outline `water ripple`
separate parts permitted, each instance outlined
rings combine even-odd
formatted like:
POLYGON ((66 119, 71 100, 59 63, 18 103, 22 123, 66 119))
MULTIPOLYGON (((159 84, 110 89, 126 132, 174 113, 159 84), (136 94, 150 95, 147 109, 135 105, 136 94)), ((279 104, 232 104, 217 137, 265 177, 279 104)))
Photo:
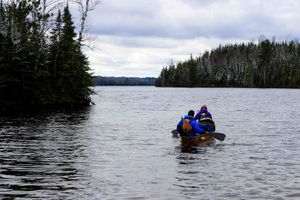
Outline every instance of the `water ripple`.
POLYGON ((209 200, 220 199, 270 199, 274 200, 287 199, 299 199, 300 167, 300 146, 298 138, 300 133, 299 90, 274 90, 215 88, 196 88, 190 89, 180 88, 128 87, 99 87, 93 98, 96 105, 85 110, 62 111, 43 113, 21 114, 0 117, 0 199, 205 199, 209 200), (217 125, 217 130, 226 134, 226 140, 207 146, 194 147, 190 149, 182 149, 179 138, 173 138, 170 131, 175 128, 180 117, 192 108, 196 110, 203 103, 207 103, 217 125))

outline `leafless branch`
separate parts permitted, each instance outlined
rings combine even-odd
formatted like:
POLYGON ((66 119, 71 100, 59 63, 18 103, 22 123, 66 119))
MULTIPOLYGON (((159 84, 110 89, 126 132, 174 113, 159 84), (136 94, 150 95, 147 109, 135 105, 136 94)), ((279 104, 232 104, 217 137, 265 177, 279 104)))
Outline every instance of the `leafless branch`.
POLYGON ((84 34, 87 28, 87 21, 88 13, 94 10, 97 5, 101 3, 101 1, 99 0, 71 0, 78 5, 78 9, 80 13, 80 26, 78 35, 78 40, 81 44, 83 42, 84 38, 84 34))

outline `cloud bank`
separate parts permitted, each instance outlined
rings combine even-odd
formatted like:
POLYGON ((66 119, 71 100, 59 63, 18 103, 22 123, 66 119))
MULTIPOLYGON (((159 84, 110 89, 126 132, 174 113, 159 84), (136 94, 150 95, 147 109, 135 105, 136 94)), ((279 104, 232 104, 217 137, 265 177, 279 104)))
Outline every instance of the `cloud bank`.
POLYGON ((216 48, 219 44, 236 43, 255 41, 262 35, 270 38, 274 36, 279 40, 292 39, 299 38, 300 32, 300 27, 298 24, 300 20, 300 1, 292 0, 281 1, 275 0, 256 0, 250 1, 226 0, 125 0, 102 0, 102 3, 90 14, 89 23, 90 27, 89 31, 94 39, 94 51, 86 49, 86 53, 89 57, 90 63, 95 75, 114 76, 136 76, 140 77, 149 76, 158 76, 163 66, 168 65, 171 61, 175 62, 186 59, 192 54, 197 56, 212 48, 216 48))

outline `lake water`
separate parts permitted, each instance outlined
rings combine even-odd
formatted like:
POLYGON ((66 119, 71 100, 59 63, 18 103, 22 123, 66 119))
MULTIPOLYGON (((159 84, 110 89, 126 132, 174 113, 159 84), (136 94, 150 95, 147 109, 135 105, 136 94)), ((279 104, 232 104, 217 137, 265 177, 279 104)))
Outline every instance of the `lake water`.
POLYGON ((213 200, 252 199, 300 199, 300 90, 290 89, 243 89, 221 88, 166 88, 144 87, 96 87, 93 99, 96 105, 84 110, 12 115, 8 117, 0 117, 0 199, 131 199, 135 200, 144 199, 209 199, 213 200), (173 138, 170 131, 175 128, 180 118, 190 109, 199 110, 201 104, 207 104, 216 124, 217 131, 225 133, 227 137, 223 142, 218 141, 213 145, 199 147, 192 152, 182 152, 179 138, 173 138))

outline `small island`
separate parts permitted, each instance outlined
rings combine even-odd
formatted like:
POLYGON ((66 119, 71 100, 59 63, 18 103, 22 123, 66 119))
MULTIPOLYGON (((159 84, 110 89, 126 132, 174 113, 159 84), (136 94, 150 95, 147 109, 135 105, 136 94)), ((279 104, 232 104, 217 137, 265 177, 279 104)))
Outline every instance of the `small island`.
POLYGON ((69 8, 68 4, 61 10, 58 6, 49 4, 45 1, 0 1, 0 111, 30 108, 55 106, 60 106, 87 105, 91 102, 90 95, 92 91, 89 87, 92 83, 88 59, 84 54, 82 50, 83 42, 82 35, 84 27, 80 27, 78 35, 75 32, 75 28, 69 8))

